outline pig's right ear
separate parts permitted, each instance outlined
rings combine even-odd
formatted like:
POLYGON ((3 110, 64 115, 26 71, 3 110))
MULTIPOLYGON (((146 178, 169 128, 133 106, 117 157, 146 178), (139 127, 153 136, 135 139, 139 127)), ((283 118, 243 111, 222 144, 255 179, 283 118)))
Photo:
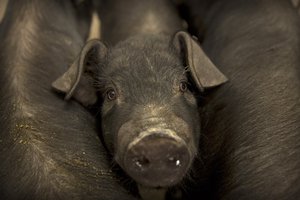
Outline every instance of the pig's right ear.
POLYGON ((80 54, 65 73, 60 77, 52 83, 52 87, 59 92, 66 93, 65 100, 69 100, 72 96, 73 97, 85 106, 91 105, 97 102, 97 97, 96 90, 93 85, 93 76, 95 76, 97 71, 97 67, 100 61, 103 60, 107 53, 107 48, 101 41, 97 40, 89 40, 85 45, 82 50, 80 54))
POLYGON ((212 62, 204 52, 196 40, 187 33, 188 32, 180 31, 174 35, 173 40, 173 44, 177 50, 178 50, 183 54, 185 61, 186 65, 189 67, 192 77, 200 91, 204 91, 205 89, 215 87, 223 84, 228 81, 227 77, 220 71, 218 69, 212 62))

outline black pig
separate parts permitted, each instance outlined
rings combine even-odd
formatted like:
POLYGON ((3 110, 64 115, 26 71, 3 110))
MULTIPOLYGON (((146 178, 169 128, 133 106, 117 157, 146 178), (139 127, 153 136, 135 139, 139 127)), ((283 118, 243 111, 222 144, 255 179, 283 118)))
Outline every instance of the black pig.
POLYGON ((153 0, 138 0, 124 1, 117 0, 104 2, 100 14, 103 40, 114 46, 109 47, 97 40, 93 40, 87 43, 78 58, 64 75, 52 84, 59 91, 67 93, 66 100, 72 96, 85 105, 93 104, 98 100, 97 91, 102 99, 102 125, 104 142, 116 161, 141 187, 152 188, 160 187, 165 188, 178 184, 187 174, 197 152, 200 133, 199 118, 196 99, 193 92, 201 91, 224 83, 227 79, 212 63, 202 50, 198 43, 188 33, 181 31, 181 22, 174 7, 169 1, 153 0), (197 91, 191 91, 193 85, 197 87, 197 91))
POLYGON ((66 70, 66 66, 75 58, 83 45, 88 32, 90 20, 89 4, 84 3, 76 8, 72 1, 48 0, 9 0, 6 14, 2 22, 0 30, 0 115, 0 199, 12 200, 17 199, 39 200, 44 199, 134 199, 119 183, 119 179, 110 169, 107 153, 101 144, 94 127, 94 119, 86 110, 76 103, 66 105, 55 93, 51 92, 51 83, 58 76, 66 70), (80 20, 76 16, 81 16, 80 20))
MULTIPOLYGON (((214 179, 213 199, 238 199, 242 200, 249 199, 299 199, 300 195, 300 69, 300 20, 290 1, 282 0, 232 0, 222 1, 217 0, 204 2, 208 7, 204 20, 204 38, 203 47, 212 59, 228 77, 231 81, 218 90, 213 92, 207 109, 208 120, 203 132, 206 134, 199 147, 203 147, 204 162, 208 167, 210 162, 216 164, 209 169, 216 169, 213 175, 214 179)), ((202 5, 197 6, 193 4, 192 9, 201 9, 202 5)))

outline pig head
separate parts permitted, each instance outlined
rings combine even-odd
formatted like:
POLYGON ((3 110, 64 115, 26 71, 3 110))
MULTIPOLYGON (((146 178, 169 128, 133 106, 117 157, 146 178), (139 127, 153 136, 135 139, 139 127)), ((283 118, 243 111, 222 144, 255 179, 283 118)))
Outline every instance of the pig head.
POLYGON ((203 51, 198 43, 186 32, 180 31, 172 36, 156 35, 144 35, 132 37, 120 42, 116 46, 109 48, 99 40, 92 40, 87 43, 76 60, 71 66, 68 71, 52 84, 55 89, 66 94, 66 99, 74 98, 86 106, 93 104, 101 98, 102 132, 105 144, 114 157, 115 161, 123 168, 125 172, 139 184, 149 187, 168 187, 178 184, 188 172, 197 152, 200 135, 200 120, 196 95, 205 89, 217 86, 225 83, 227 79, 213 64, 203 51))

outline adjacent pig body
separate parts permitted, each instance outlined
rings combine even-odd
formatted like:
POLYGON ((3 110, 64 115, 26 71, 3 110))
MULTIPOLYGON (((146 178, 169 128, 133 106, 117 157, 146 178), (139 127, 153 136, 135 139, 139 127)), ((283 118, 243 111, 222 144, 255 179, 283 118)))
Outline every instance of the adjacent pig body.
MULTIPOLYGON (((262 0, 230 0, 228 1, 210 1, 210 7, 204 20, 205 30, 203 47, 211 58, 228 77, 230 82, 212 94, 207 112, 208 119, 203 131, 205 135, 200 146, 203 147, 204 162, 211 169, 215 169, 214 178, 214 187, 212 195, 214 199, 298 199, 300 195, 300 78, 300 19, 289 1, 276 0, 272 1, 262 0), (213 161, 214 167, 207 163, 213 161)), ((196 9, 195 4, 191 9, 196 9)))
POLYGON ((0 199, 133 199, 126 190, 119 185, 117 176, 111 172, 106 152, 102 146, 94 128, 94 118, 83 108, 79 104, 73 103, 67 104, 51 91, 51 82, 64 71, 78 54, 88 32, 89 22, 89 14, 79 15, 83 18, 77 19, 79 14, 71 1, 45 0, 29 0, 19 1, 9 0, 7 10, 0 29, 1 47, 0 56, 0 110, 1 116, 0 147, 0 199))
POLYGON ((0 25, 1 23, 1 22, 5 13, 6 10, 7 0, 1 0, 0 3, 0 25))
POLYGON ((188 33, 181 31, 181 22, 170 2, 154 0, 148 1, 116 1, 104 2, 100 11, 100 15, 102 26, 102 38, 108 45, 96 40, 92 40, 86 44, 78 58, 64 75, 53 83, 54 88, 67 94, 66 99, 73 97, 85 105, 93 104, 100 98, 102 103, 101 112, 103 137, 105 145, 114 156, 114 160, 123 168, 126 173, 136 181, 139 185, 147 187, 161 187, 166 188, 178 184, 187 174, 197 152, 200 135, 200 128, 197 99, 195 95, 206 88, 213 87, 226 82, 226 77, 215 67, 204 53, 199 45, 188 33))

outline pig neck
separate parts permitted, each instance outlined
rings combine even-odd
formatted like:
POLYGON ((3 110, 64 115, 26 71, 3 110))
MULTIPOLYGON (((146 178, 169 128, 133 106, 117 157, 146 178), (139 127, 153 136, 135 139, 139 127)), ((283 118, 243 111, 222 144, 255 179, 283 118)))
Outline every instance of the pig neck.
POLYGON ((102 29, 101 37, 102 35, 102 40, 106 42, 110 45, 114 45, 121 41, 126 40, 127 38, 139 35, 157 35, 161 34, 168 35, 174 34, 177 30, 182 30, 182 23, 177 13, 175 8, 170 1, 166 0, 129 0, 125 1, 117 0, 113 0, 103 5, 102 10, 100 10, 100 16, 102 29))

